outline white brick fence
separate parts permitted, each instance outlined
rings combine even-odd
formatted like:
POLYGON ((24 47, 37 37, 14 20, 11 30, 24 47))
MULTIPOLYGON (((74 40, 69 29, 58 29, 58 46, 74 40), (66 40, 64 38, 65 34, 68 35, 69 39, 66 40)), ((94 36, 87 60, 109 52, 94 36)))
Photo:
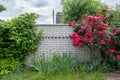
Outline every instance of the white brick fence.
MULTIPOLYGON (((69 37, 69 35, 72 34, 73 30, 72 32, 72 28, 71 28, 67 25, 63 25, 59 24, 51 25, 45 24, 43 25, 36 25, 38 29, 39 30, 43 30, 43 39, 40 44, 40 48, 39 46, 38 50, 34 56, 34 58, 36 58, 40 55, 44 53, 46 56, 49 56, 55 51, 59 52, 60 54, 69 53, 67 54, 72 53, 70 54, 75 55, 79 57, 81 61, 85 61, 85 60, 89 61, 91 59, 90 56, 90 51, 89 49, 85 47, 85 48, 74 47, 72 44, 74 43, 72 41, 69 37)), ((28 60, 30 59, 29 57, 28 60)))

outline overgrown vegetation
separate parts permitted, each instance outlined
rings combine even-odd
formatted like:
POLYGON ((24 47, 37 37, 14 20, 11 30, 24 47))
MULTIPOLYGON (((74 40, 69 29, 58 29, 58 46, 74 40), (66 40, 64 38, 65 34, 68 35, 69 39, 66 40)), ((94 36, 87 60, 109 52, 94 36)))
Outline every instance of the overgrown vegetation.
POLYGON ((39 42, 39 41, 41 38, 42 34, 41 32, 37 32, 35 25, 35 20, 36 20, 38 16, 36 14, 32 13, 28 14, 29 13, 26 13, 19 16, 20 17, 15 18, 10 21, 2 22, 0 25, 0 62, 5 64, 0 64, 0 71, 1 71, 5 70, 6 72, 4 73, 12 71, 15 69, 16 64, 13 63, 20 63, 24 64, 25 57, 30 54, 35 52, 38 46, 39 42))
POLYGON ((98 60, 94 59, 93 58, 92 63, 84 63, 80 62, 80 61, 77 57, 73 57, 70 55, 64 54, 66 55, 61 56, 60 54, 55 54, 51 57, 53 58, 48 58, 43 55, 38 59, 35 60, 31 65, 29 69, 23 68, 25 69, 18 68, 18 70, 10 74, 6 75, 0 75, 0 80, 25 80, 23 79, 28 80, 47 80, 45 79, 50 80, 104 80, 108 77, 108 73, 101 73, 102 66, 104 69, 109 68, 104 66, 105 65, 99 65, 102 63, 96 63, 99 62, 98 60))
POLYGON ((34 62, 30 65, 32 68, 32 69, 41 73, 48 74, 57 74, 66 72, 70 73, 73 72, 77 73, 75 72, 97 72, 95 71, 104 72, 109 72, 115 70, 111 67, 113 66, 111 66, 104 62, 104 63, 101 62, 98 58, 98 57, 93 58, 90 63, 86 62, 80 62, 80 60, 76 57, 74 57, 70 55, 66 54, 62 55, 58 54, 54 54, 52 57, 48 58, 44 56, 44 55, 37 59, 33 61, 34 62))
POLYGON ((71 55, 65 54, 62 56, 59 54, 54 54, 50 60, 49 58, 51 57, 46 58, 44 55, 42 56, 38 59, 37 59, 34 61, 33 62, 31 66, 33 69, 46 74, 50 73, 55 74, 62 72, 71 72, 77 70, 78 67, 80 62, 78 58, 76 57, 72 57, 71 55))
POLYGON ((120 28, 120 3, 119 3, 117 4, 115 5, 117 6, 110 8, 112 9, 108 10, 108 14, 111 14, 111 18, 112 17, 109 23, 112 27, 115 27, 120 28))
POLYGON ((80 16, 84 14, 86 15, 90 15, 98 13, 103 9, 106 9, 107 7, 108 6, 103 3, 102 4, 100 0, 62 0, 63 11, 62 12, 62 18, 64 23, 68 23, 69 21, 76 20, 78 22, 80 20, 80 16))

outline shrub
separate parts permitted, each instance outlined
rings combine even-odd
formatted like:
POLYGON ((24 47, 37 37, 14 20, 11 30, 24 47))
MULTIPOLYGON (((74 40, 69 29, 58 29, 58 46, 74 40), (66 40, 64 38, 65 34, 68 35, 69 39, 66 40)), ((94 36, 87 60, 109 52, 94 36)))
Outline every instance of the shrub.
POLYGON ((102 3, 98 0, 62 0, 63 9, 62 14, 62 18, 64 23, 66 23, 70 21, 75 20, 78 22, 80 19, 79 17, 84 14, 89 15, 95 14, 102 10, 103 9, 108 7, 103 3, 102 3))
MULTIPOLYGON (((109 26, 111 25, 107 24, 109 22, 110 18, 106 17, 102 17, 100 14, 96 14, 96 15, 85 16, 85 15, 82 16, 82 20, 80 21, 80 25, 78 26, 75 25, 76 21, 74 20, 73 22, 69 22, 70 27, 71 26, 73 25, 74 31, 72 35, 70 35, 70 37, 73 41, 73 45, 76 46, 80 47, 87 46, 91 49, 98 49, 101 53, 102 61, 105 62, 111 66, 114 66, 117 70, 120 65, 118 64, 120 60, 120 42, 119 44, 120 36, 120 29, 118 28, 113 28, 109 26)), ((105 11, 104 9, 103 12, 105 11)))
POLYGON ((0 59, 0 72, 1 70, 0 74, 2 74, 2 75, 10 73, 10 72, 15 70, 19 63, 19 61, 17 61, 14 59, 0 59))
POLYGON ((20 15, 18 18, 11 19, 13 20, 7 22, 3 22, 0 27, 0 37, 1 35, 0 42, 0 56, 1 60, 3 58, 9 58, 13 57, 14 59, 18 59, 19 61, 23 61, 25 58, 25 56, 31 53, 34 53, 36 50, 38 46, 38 43, 41 38, 41 32, 39 33, 37 33, 37 30, 35 33, 35 21, 37 17, 36 15, 32 13, 30 14, 26 14, 28 13, 20 15))
MULTIPOLYGON (((21 63, 23 63, 25 59, 26 56, 32 53, 36 53, 35 52, 38 46, 39 42, 40 38, 41 40, 41 34, 42 36, 41 32, 37 32, 35 25, 35 20, 36 20, 38 16, 36 14, 32 13, 28 14, 29 13, 26 13, 19 16, 20 17, 15 18, 10 21, 4 22, 0 24, 0 58, 1 60, 6 59, 4 60, 11 59, 9 60, 13 59, 20 62, 21 63)), ((9 66, 11 65, 10 63, 9 66)), ((7 66, 6 68, 8 68, 7 66)))

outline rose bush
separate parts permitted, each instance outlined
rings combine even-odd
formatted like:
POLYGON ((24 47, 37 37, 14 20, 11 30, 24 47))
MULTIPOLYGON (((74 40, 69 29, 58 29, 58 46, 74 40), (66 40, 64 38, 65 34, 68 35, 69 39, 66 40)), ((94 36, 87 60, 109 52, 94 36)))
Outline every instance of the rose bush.
POLYGON ((103 62, 104 61, 106 62, 116 69, 120 66, 118 63, 120 62, 120 40, 119 42, 120 38, 120 29, 118 28, 114 28, 109 25, 109 20, 111 19, 110 17, 106 17, 100 14, 95 14, 97 15, 92 15, 88 16, 84 15, 81 16, 82 20, 81 18, 79 25, 76 25, 76 23, 74 19, 73 22, 70 22, 68 23, 71 28, 72 26, 74 30, 72 35, 70 35, 70 37, 73 41, 73 45, 76 46, 81 47, 86 46, 90 48, 90 49, 94 49, 94 48, 99 50, 101 53, 101 57, 103 62))

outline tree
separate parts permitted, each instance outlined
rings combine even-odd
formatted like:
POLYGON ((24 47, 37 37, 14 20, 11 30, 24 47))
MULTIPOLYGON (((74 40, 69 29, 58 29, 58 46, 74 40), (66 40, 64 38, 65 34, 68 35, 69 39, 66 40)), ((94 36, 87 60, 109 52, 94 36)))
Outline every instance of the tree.
POLYGON ((63 17, 63 20, 61 20, 65 23, 66 23, 73 20, 79 21, 80 18, 79 17, 84 14, 90 15, 95 14, 99 12, 103 9, 105 8, 106 10, 107 7, 108 6, 102 3, 98 0, 62 0, 63 9, 62 13, 63 17))
POLYGON ((108 12, 111 16, 111 18, 109 24, 113 27, 115 27, 120 28, 120 3, 117 3, 119 4, 115 4, 117 5, 113 7, 115 8, 111 8, 108 12))
POLYGON ((6 8, 2 5, 0 3, 0 12, 3 12, 1 11, 6 10, 6 8))

